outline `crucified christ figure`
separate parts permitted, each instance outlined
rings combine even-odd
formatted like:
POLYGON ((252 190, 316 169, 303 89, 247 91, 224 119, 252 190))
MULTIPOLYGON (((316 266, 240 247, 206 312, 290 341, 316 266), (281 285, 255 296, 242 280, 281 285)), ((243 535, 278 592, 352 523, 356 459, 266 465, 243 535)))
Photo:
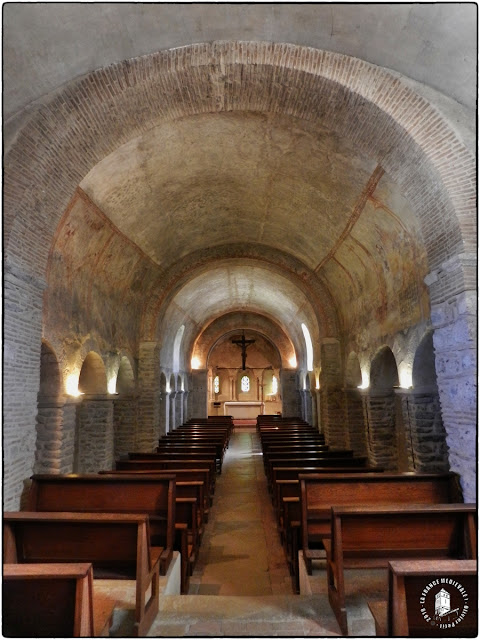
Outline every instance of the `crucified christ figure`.
POLYGON ((242 370, 246 370, 246 350, 249 345, 255 342, 255 339, 245 340, 245 331, 243 330, 241 339, 233 339, 231 342, 242 348, 242 370))

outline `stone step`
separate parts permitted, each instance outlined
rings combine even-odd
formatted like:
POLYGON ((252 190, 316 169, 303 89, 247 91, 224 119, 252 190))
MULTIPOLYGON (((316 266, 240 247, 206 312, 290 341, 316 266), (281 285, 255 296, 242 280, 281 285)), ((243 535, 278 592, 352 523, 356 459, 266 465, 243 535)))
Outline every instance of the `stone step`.
MULTIPOLYGON (((339 628, 326 596, 273 595, 265 596, 225 596, 173 595, 160 597, 160 610, 148 634, 149 637, 182 637, 193 636, 216 637, 232 637, 236 636, 255 637, 285 636, 290 637, 321 636, 340 636, 339 628)), ((115 611, 113 626, 110 635, 114 637, 130 636, 133 622, 133 610, 119 610, 115 611)))

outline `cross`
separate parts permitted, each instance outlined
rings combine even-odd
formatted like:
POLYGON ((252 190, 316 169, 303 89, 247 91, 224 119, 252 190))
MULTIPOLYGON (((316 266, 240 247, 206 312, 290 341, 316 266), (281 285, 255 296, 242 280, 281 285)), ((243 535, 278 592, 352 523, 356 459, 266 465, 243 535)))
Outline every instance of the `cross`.
POLYGON ((249 345, 255 342, 255 340, 254 339, 246 340, 245 337, 245 331, 243 330, 242 336, 241 340, 237 339, 233 339, 231 342, 236 345, 241 347, 242 351, 242 370, 245 370, 246 366, 246 350, 249 345))

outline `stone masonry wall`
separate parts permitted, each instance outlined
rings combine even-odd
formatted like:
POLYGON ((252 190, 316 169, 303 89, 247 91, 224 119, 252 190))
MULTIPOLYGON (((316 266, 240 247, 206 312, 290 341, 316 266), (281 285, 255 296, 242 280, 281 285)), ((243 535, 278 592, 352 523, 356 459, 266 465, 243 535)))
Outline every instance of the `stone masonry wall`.
POLYGON ((297 373, 295 370, 285 369, 280 369, 280 390, 282 402, 282 414, 285 416, 300 416, 302 415, 300 394, 297 385, 297 373))
POLYGON ((194 418, 202 418, 207 417, 207 403, 208 381, 208 374, 207 370, 194 370, 191 374, 191 378, 188 413, 187 419, 194 418))
POLYGON ((138 386, 140 393, 138 400, 138 424, 136 444, 137 451, 151 451, 157 446, 160 432, 160 369, 158 344, 155 342, 141 342, 139 350, 138 381, 138 386))
POLYGON ((85 397, 78 407, 77 415, 78 435, 78 459, 79 473, 94 473, 106 469, 111 469, 114 461, 113 405, 111 398, 90 398, 85 397))
POLYGON ((395 403, 395 394, 392 392, 387 394, 381 394, 375 395, 371 393, 364 396, 364 407, 365 419, 367 426, 367 441, 369 461, 372 466, 380 466, 387 470, 397 470, 397 439, 395 423, 396 410, 395 403))
POLYGON ((136 395, 117 397, 113 402, 113 417, 114 439, 114 457, 115 459, 122 455, 137 450, 136 443, 136 435, 138 427, 138 406, 137 401, 138 399, 136 395))
POLYGON ((356 456, 367 456, 367 441, 363 407, 362 394, 357 390, 348 388, 345 392, 346 418, 346 423, 348 426, 348 439, 347 446, 353 450, 356 456))
POLYGON ((446 435, 442 420, 438 395, 430 392, 418 393, 413 392, 401 394, 401 401, 408 446, 409 470, 419 472, 441 472, 449 470, 448 451, 446 440, 446 435))
POLYGON ((37 419, 37 436, 35 456, 35 473, 59 473, 61 465, 62 431, 63 431, 63 407, 64 403, 53 400, 39 399, 37 419))
POLYGON ((347 422, 345 394, 342 388, 342 364, 340 346, 339 342, 334 340, 324 342, 321 346, 320 401, 321 405, 322 431, 325 435, 326 443, 331 446, 345 449, 348 445, 349 438, 347 422))
POLYGON ((465 502, 476 502, 477 486, 477 386, 477 302, 475 256, 471 254, 463 254, 455 258, 443 263, 440 268, 431 272, 426 280, 430 288, 432 303, 432 324, 434 328, 433 337, 438 388, 443 422, 446 431, 450 468, 461 475, 461 481, 465 502), (458 284, 465 277, 465 290, 457 295, 458 284))
POLYGON ((40 384, 41 324, 38 319, 41 318, 44 282, 25 275, 10 265, 4 264, 3 362, 3 455, 4 461, 3 474, 4 510, 17 510, 21 505, 29 479, 33 472, 35 459, 37 400, 40 384))

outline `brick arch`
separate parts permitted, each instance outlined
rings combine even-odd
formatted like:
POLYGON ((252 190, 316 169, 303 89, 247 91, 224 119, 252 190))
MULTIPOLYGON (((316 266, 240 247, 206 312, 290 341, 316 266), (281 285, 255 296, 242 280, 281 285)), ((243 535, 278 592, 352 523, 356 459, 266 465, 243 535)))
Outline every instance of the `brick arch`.
POLYGON ((107 393, 107 380, 104 362, 100 355, 99 355, 93 351, 90 351, 83 362, 79 377, 78 388, 81 393, 90 394, 103 394, 107 393))
POLYGON ((200 368, 206 368, 210 351, 220 338, 227 333, 234 331, 238 331, 239 327, 258 332, 275 345, 279 353, 283 368, 288 368, 290 356, 295 355, 295 349, 291 339, 274 320, 258 314, 239 312, 233 312, 220 317, 211 323, 196 337, 191 347, 193 356, 198 357, 200 364, 200 368))

